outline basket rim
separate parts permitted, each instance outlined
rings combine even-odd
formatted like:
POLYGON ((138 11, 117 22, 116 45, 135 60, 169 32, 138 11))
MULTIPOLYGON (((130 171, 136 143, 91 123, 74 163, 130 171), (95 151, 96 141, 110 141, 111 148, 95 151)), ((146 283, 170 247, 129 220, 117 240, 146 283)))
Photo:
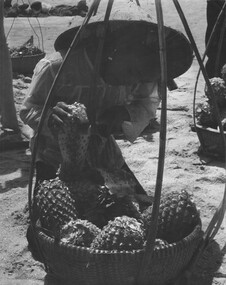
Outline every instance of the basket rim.
MULTIPOLYGON (((196 127, 199 129, 205 130, 215 133, 220 134, 220 132, 216 129, 209 127, 201 126, 203 125, 196 124, 195 128, 196 127)), ((225 136, 226 135, 226 131, 224 131, 225 136)))
MULTIPOLYGON (((64 248, 67 250, 77 250, 88 254, 97 255, 107 255, 111 254, 112 255, 123 256, 126 254, 131 255, 143 253, 145 252, 145 248, 141 249, 128 251, 126 250, 121 251, 115 250, 105 250, 91 249, 88 247, 77 246, 65 243, 60 241, 60 242, 56 244, 55 239, 51 237, 44 233, 41 229, 36 227, 35 231, 39 237, 43 240, 45 240, 49 243, 54 244, 54 246, 60 248, 64 248)), ((185 244, 188 244, 192 242, 195 236, 199 235, 200 239, 203 235, 201 223, 201 219, 200 218, 200 222, 196 225, 194 229, 190 234, 179 241, 165 245, 161 245, 157 247, 155 247, 154 252, 163 252, 167 249, 173 249, 176 247, 184 247, 185 244)))
POLYGON ((10 55, 11 59, 15 59, 28 58, 32 58, 41 56, 47 54, 44 52, 41 53, 33 55, 25 55, 17 56, 13 57, 11 56, 10 55))

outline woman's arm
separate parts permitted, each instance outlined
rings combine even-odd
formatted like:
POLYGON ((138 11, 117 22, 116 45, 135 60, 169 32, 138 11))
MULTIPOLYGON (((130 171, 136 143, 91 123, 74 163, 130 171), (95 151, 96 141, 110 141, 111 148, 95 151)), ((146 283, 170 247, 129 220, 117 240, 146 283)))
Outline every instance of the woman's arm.
POLYGON ((150 122, 151 119, 155 118, 157 109, 160 102, 160 98, 158 84, 159 83, 155 82, 153 83, 146 83, 140 84, 131 92, 133 93, 128 94, 129 100, 126 104, 122 105, 116 105, 109 108, 104 111, 98 118, 98 123, 101 128, 102 126, 102 135, 105 131, 106 136, 110 134, 124 133, 126 137, 129 141, 133 142, 150 122))
POLYGON ((144 83, 138 85, 133 92, 132 95, 133 100, 128 104, 127 103, 126 108, 130 116, 131 121, 124 121, 122 124, 122 128, 125 135, 129 141, 133 142, 150 122, 151 119, 155 118, 157 109, 160 103, 161 99, 159 91, 159 85, 157 81, 156 82, 144 83))
MULTIPOLYGON (((34 130, 36 130, 41 116, 42 110, 44 105, 50 89, 54 80, 54 78, 59 67, 60 66, 58 61, 53 65, 47 58, 43 59, 36 65, 29 90, 28 89, 28 94, 26 98, 20 111, 20 116, 23 122, 28 125, 34 130)), ((47 121, 51 112, 50 109, 47 113, 45 122, 43 128, 43 132, 49 132, 49 129, 47 127, 47 121)))

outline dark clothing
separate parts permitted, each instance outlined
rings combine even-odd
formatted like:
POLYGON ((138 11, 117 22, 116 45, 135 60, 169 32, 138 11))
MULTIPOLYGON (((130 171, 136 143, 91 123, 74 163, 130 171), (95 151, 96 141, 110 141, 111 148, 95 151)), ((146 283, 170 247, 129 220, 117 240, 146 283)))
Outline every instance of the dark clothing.
MULTIPOLYGON (((38 184, 39 183, 45 180, 47 180, 56 178, 56 171, 54 167, 50 165, 48 165, 40 161, 36 163, 36 180, 35 189, 38 184)), ((121 168, 132 175, 137 183, 136 189, 136 193, 138 194, 142 194, 146 195, 146 193, 145 191, 138 181, 135 176, 126 163, 125 162, 121 168)))
MULTIPOLYGON (((219 61, 219 65, 218 67, 214 66, 216 65, 217 56, 222 29, 226 29, 223 27, 224 19, 226 16, 226 12, 222 12, 224 13, 221 18, 217 26, 209 47, 207 51, 208 60, 207 61, 206 66, 206 70, 209 78, 218 77, 222 76, 221 75, 221 70, 222 66, 226 63, 226 32, 224 32, 224 37, 221 49, 219 61)), ((206 46, 219 14, 223 6, 224 2, 225 1, 216 0, 214 1, 207 1, 207 27, 206 31, 205 40, 206 46)))
POLYGON ((39 183, 45 180, 53 179, 56 178, 56 170, 53 166, 49 165, 46 164, 40 161, 36 162, 36 177, 35 190, 38 184, 39 183))
POLYGON ((4 8, 8 8, 12 7, 12 0, 4 0, 4 8))

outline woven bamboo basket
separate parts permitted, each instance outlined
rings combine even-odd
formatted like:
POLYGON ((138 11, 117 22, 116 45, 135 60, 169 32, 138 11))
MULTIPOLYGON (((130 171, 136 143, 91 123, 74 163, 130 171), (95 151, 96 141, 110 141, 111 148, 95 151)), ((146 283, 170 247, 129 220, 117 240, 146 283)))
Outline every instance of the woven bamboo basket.
POLYGON ((19 73, 22 74, 32 74, 34 69, 36 65, 45 55, 44 51, 43 53, 38 54, 34 55, 21 56, 17 57, 11 57, 12 67, 13 72, 19 73))
MULTIPOLYGON (((118 284, 123 285, 133 285, 137 276, 144 253, 144 250, 124 251, 119 252, 115 251, 98 250, 92 251, 88 248, 80 247, 71 245, 67 245, 61 242, 57 243, 54 239, 48 236, 42 230, 37 230, 37 237, 45 260, 51 272, 56 276, 72 285, 114 285, 118 284)), ((197 225, 192 233, 179 242, 173 243, 163 247, 155 248, 148 272, 145 273, 147 277, 146 284, 164 284, 177 276, 188 264, 197 248, 202 236, 201 226, 197 225)))
MULTIPOLYGON (((220 132, 217 130, 212 128, 206 127, 196 124, 196 129, 199 140, 201 145, 201 149, 204 154, 221 160, 225 160, 225 155, 226 149, 223 143, 220 132)), ((226 132, 224 132, 224 135, 226 139, 226 132)))

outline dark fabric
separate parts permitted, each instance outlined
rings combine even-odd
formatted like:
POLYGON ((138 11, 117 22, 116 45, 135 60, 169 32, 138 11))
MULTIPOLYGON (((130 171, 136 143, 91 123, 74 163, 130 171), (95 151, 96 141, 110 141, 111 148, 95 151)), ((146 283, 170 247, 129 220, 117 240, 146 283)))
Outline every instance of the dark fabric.
MULTIPOLYGON (((36 165, 36 181, 35 188, 37 188, 37 185, 44 180, 54 179, 56 176, 56 172, 55 168, 42 162, 37 162, 36 165)), ((136 190, 137 194, 146 194, 145 190, 143 188, 137 179, 134 174, 131 170, 125 162, 121 168, 131 174, 134 178, 136 180, 137 184, 136 190)))
POLYGON ((122 169, 126 171, 132 175, 136 181, 136 193, 138 194, 142 194, 146 195, 147 194, 137 179, 134 174, 125 162, 124 165, 123 164, 122 169))
POLYGON ((4 8, 8 8, 12 7, 12 0, 5 0, 4 3, 4 8))
POLYGON ((27 231, 26 236, 28 243, 28 248, 31 253, 33 258, 38 261, 42 263, 43 263, 43 259, 42 254, 39 249, 32 226, 30 225, 29 224, 27 231))
POLYGON ((56 170, 53 166, 49 165, 46 164, 40 161, 39 160, 36 164, 36 180, 35 189, 38 184, 38 183, 44 181, 42 180, 47 180, 52 179, 56 177, 56 170))
MULTIPOLYGON (((224 33, 224 37, 223 44, 221 49, 219 65, 215 73, 215 65, 217 56, 219 39, 220 39, 220 36, 223 25, 225 14, 222 16, 220 21, 216 28, 215 33, 212 40, 207 52, 208 59, 206 65, 206 70, 209 77, 210 78, 217 76, 215 77, 220 77, 221 75, 221 70, 222 66, 226 63, 226 32, 224 33)), ((206 46, 212 31, 216 22, 218 16, 223 6, 224 2, 222 1, 207 1, 207 27, 205 36, 205 40, 206 46)))

